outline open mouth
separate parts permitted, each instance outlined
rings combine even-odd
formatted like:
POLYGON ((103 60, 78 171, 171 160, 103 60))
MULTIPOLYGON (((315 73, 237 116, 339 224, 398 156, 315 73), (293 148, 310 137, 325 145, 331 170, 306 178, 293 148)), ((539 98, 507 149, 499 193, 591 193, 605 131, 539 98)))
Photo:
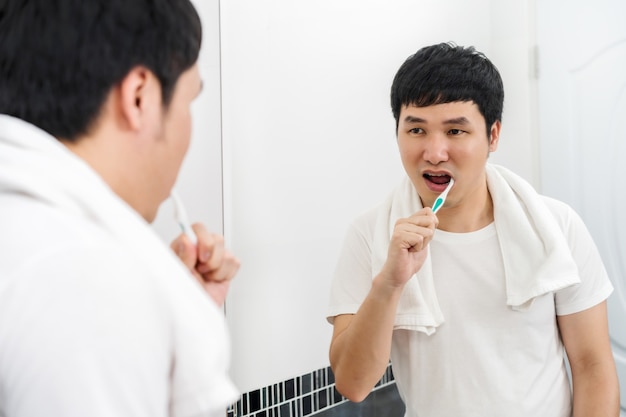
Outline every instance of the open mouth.
POLYGON ((434 184, 439 185, 447 185, 450 181, 451 177, 449 175, 445 174, 428 174, 428 173, 423 175, 424 178, 428 181, 434 184))
POLYGON ((431 173, 423 173, 423 176, 426 186, 431 192, 440 194, 445 190, 452 179, 452 177, 445 173, 431 173))

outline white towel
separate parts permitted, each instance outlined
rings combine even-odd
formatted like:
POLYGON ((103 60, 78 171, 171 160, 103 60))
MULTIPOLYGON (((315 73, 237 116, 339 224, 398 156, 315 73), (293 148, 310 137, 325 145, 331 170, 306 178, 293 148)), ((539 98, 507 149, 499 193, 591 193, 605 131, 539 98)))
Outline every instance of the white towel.
MULTIPOLYGON (((507 297, 506 302, 511 308, 524 311, 530 307, 535 297, 579 283, 578 271, 565 238, 554 217, 533 187, 520 177, 503 167, 487 163, 486 170, 488 187, 494 204, 494 222, 498 235, 503 261, 507 297)), ((420 331, 430 335, 445 321, 436 296, 430 256, 427 256, 424 266, 407 282, 399 303, 394 328, 420 331)), ((372 272, 374 277, 380 272, 386 260, 389 242, 396 222, 399 218, 406 218, 422 208, 421 201, 408 176, 391 194, 381 207, 375 227, 372 255, 372 272)))

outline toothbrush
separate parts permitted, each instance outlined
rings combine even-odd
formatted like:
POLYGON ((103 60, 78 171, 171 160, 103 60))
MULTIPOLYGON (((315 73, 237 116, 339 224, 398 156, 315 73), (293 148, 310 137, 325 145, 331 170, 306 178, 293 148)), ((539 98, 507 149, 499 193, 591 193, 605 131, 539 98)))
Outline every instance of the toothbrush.
POLYGON ((445 190, 438 196, 433 205, 432 209, 433 213, 436 213, 443 205, 448 194, 454 183, 454 180, 451 178, 449 183, 445 190))
POLYGON ((175 190, 171 190, 170 197, 174 204, 174 216, 182 231, 191 241, 195 246, 197 243, 197 238, 188 220, 187 214, 185 210, 181 200, 175 190))

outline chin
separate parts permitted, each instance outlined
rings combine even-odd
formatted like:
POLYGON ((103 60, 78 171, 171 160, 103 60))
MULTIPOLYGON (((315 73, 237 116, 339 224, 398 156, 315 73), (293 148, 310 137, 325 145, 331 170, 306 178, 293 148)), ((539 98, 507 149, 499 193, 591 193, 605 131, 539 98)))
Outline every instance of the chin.
POLYGON ((156 219, 160 205, 165 200, 162 200, 159 204, 151 206, 152 207, 144 207, 142 211, 140 213, 143 218, 149 223, 151 223, 156 219))
POLYGON ((155 211, 152 213, 150 213, 142 215, 142 216, 147 222, 151 224, 155 220, 157 212, 155 211))

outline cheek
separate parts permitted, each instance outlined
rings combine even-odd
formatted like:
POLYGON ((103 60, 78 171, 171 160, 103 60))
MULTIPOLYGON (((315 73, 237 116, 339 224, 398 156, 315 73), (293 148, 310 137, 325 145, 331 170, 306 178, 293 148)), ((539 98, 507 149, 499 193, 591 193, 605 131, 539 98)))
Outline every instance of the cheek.
POLYGON ((177 151, 181 158, 186 154, 190 146, 192 130, 191 115, 189 111, 187 111, 179 116, 176 123, 172 126, 174 130, 171 137, 176 138, 177 146, 177 151))
POLYGON ((163 165, 159 168, 165 185, 168 190, 174 183, 179 174, 182 165, 189 148, 191 135, 191 119, 187 112, 180 112, 172 114, 167 123, 162 158, 163 165))
POLYGON ((191 129, 192 128, 188 127, 182 131, 181 134, 181 152, 183 156, 187 153, 190 146, 191 140, 191 129))
POLYGON ((410 161, 416 158, 421 156, 423 152, 419 145, 419 141, 406 138, 398 137, 397 143, 400 154, 403 161, 410 161))

